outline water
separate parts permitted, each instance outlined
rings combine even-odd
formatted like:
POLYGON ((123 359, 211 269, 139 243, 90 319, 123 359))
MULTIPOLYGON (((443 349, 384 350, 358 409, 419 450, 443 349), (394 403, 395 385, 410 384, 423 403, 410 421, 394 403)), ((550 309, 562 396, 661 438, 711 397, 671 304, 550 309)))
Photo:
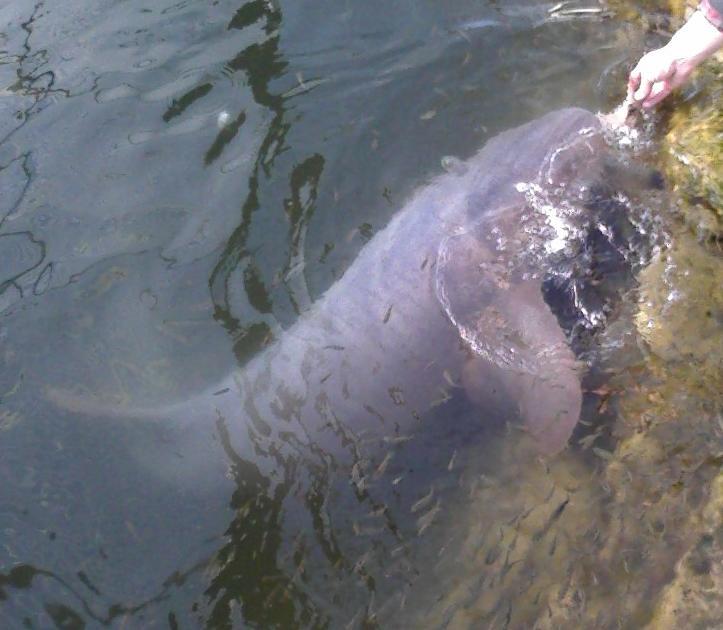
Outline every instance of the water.
MULTIPOLYGON (((317 1, 94 2, 18 2, 0 7, 0 217, 0 472, 0 613, 4 627, 355 627, 391 624, 398 627, 530 624, 542 618, 546 593, 566 580, 609 594, 622 573, 604 564, 617 547, 600 543, 612 474, 603 467, 617 439, 589 396, 578 436, 597 451, 579 448, 549 462, 524 456, 513 428, 483 427, 455 391, 441 406, 444 419, 414 442, 398 434, 394 460, 365 460, 348 472, 322 457, 316 470, 270 452, 251 460, 239 456, 227 422, 170 425, 125 420, 122 413, 84 413, 52 403, 54 391, 110 409, 170 405, 217 383, 289 327, 342 274, 375 232, 383 228, 411 191, 441 171, 445 156, 468 157, 493 135, 564 105, 606 111, 621 98, 625 65, 642 45, 635 27, 587 15, 565 20, 551 18, 545 3, 317 1), (570 578, 578 556, 587 552, 601 566, 570 578)), ((632 329, 634 294, 602 344, 600 373, 626 374, 642 360, 632 329)), ((614 613, 632 625, 640 601, 658 594, 685 544, 661 557, 663 575, 639 577, 648 588, 614 613)), ((601 390, 611 379, 597 374, 589 386, 601 390)), ((691 406, 707 409, 704 397, 691 406)))

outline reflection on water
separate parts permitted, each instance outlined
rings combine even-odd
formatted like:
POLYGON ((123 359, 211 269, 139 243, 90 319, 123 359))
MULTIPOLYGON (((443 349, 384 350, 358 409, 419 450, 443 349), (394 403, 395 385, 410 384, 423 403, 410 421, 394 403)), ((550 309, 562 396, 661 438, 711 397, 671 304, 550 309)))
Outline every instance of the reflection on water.
MULTIPOLYGON (((577 356, 587 362, 582 416, 567 450, 551 459, 530 455, 525 433, 487 409, 484 423, 463 395, 459 375, 446 372, 423 431, 346 432, 342 422, 313 440, 269 426, 270 417, 228 407, 245 370, 332 286, 425 178, 440 172, 443 155, 469 156, 495 134, 570 104, 604 111, 618 100, 626 65, 642 45, 636 27, 588 15, 564 21, 548 18, 549 5, 523 1, 505 6, 461 0, 439 4, 336 1, 95 2, 17 4, 0 7, 0 475, 0 616, 11 627, 436 627, 637 627, 664 616, 687 579, 715 595, 720 462, 720 345, 699 342, 720 334, 720 264, 673 224, 664 194, 648 188, 625 200, 629 221, 608 220, 622 210, 603 186, 586 199, 589 210, 601 218, 595 233, 546 284, 548 302, 559 301, 558 320, 574 337, 577 356), (223 414, 201 413, 190 403, 208 390, 223 414), (570 311, 559 297, 596 286, 570 311), (580 319, 580 304, 592 314, 599 298, 605 306, 604 319, 580 319), (686 320, 705 321, 705 335, 691 335, 686 320), (589 270, 585 285, 575 286, 579 265, 589 270), (324 448, 329 440, 345 444, 342 454, 324 448), (52 392, 64 392, 64 405, 53 404, 52 392), (650 260, 635 282, 629 273, 650 260)), ((605 172, 608 185, 628 190, 649 176, 640 156, 622 153, 623 167, 605 172)), ((371 301, 367 310, 394 327, 405 306, 371 301)), ((276 412, 293 418, 299 384, 292 380, 276 412)), ((531 205, 562 207, 530 187, 531 205)))

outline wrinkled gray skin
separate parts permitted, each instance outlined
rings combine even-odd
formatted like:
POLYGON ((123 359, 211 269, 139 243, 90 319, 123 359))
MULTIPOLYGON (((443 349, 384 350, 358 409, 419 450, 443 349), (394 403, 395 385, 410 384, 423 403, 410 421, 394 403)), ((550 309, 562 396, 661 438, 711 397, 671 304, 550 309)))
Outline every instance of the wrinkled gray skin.
MULTIPOLYGON (((346 273, 288 331, 236 373, 185 400, 153 409, 111 408, 55 389, 47 393, 56 403, 72 412, 129 418, 146 418, 178 424, 221 418, 237 433, 237 454, 251 458, 259 444, 280 444, 287 448, 339 453, 353 444, 390 441, 413 433, 427 410, 439 404, 455 384, 461 384, 472 401, 487 409, 517 409, 522 426, 534 437, 542 453, 555 453, 564 447, 577 422, 581 405, 580 378, 563 332, 542 297, 539 279, 524 279, 485 296, 475 308, 475 294, 455 295, 455 287, 474 286, 482 272, 480 264, 491 256, 488 246, 467 230, 481 220, 496 222, 506 231, 515 231, 515 211, 526 204, 517 182, 544 182, 553 165, 556 178, 574 177, 581 156, 555 154, 558 148, 579 137, 581 130, 599 130, 598 118, 583 109, 562 109, 491 139, 478 154, 420 189, 379 233, 368 243, 346 273), (488 305, 514 334, 516 347, 527 349, 524 364, 506 363, 499 356, 476 352, 452 321, 458 307, 466 313, 488 305), (460 236, 453 249, 442 247, 454 235, 460 236), (443 271, 437 263, 442 251, 448 257, 443 271)), ((507 336, 494 326, 473 332, 476 339, 486 337, 486 347, 505 344, 507 336)), ((586 142, 585 160, 597 160, 596 147, 586 142)))

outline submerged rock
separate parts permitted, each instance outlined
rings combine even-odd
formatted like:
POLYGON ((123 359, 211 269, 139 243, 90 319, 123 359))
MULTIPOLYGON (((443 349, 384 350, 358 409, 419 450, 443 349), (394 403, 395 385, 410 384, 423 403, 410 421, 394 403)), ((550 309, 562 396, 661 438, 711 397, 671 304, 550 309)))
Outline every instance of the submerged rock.
POLYGON ((688 223, 702 239, 720 243, 723 238, 723 175, 720 168, 723 163, 723 112, 720 105, 723 98, 723 64, 716 60, 712 60, 699 71, 699 90, 690 100, 680 103, 670 118, 667 133, 663 141, 662 159, 664 168, 673 184, 682 213, 688 223))
POLYGON ((691 520, 691 525, 699 534, 697 540, 676 565, 674 579, 665 589, 658 602, 653 619, 647 628, 717 628, 723 619, 723 548, 720 540, 723 529, 723 474, 719 474, 711 484, 711 494, 707 504, 700 514, 695 514, 691 520))
POLYGON ((708 252, 690 235, 681 231, 667 250, 661 253, 639 274, 640 288, 639 308, 636 318, 638 332, 655 355, 669 362, 692 361, 697 365, 696 380, 703 378, 702 370, 712 378, 720 378, 721 357, 720 350, 723 346, 723 259, 708 252))

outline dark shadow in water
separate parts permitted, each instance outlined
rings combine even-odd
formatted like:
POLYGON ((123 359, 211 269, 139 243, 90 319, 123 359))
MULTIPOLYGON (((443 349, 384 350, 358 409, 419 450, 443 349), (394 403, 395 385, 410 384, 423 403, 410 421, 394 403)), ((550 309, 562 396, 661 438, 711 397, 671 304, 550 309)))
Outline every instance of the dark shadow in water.
MULTIPOLYGON (((281 445, 262 446, 263 426, 254 425, 261 433, 257 436, 249 435, 261 460, 268 460, 277 475, 273 481, 254 463, 241 458, 233 449, 225 421, 219 419, 217 429, 236 487, 230 501, 230 508, 236 516, 225 532, 226 544, 216 553, 208 568, 215 574, 205 592, 207 607, 205 626, 211 628, 232 628, 240 606, 244 624, 261 628, 290 627, 325 627, 329 622, 298 584, 304 582, 305 551, 303 543, 297 544, 291 553, 292 575, 279 564, 283 545, 287 545, 283 524, 285 504, 293 487, 298 486, 301 461, 296 455, 284 453, 281 445)), ((283 97, 270 92, 270 82, 283 76, 287 64, 279 53, 281 11, 268 2, 256 0, 242 5, 230 21, 228 29, 243 29, 263 21, 267 40, 250 45, 227 63, 227 70, 245 73, 255 101, 273 114, 270 125, 255 160, 249 180, 247 196, 241 207, 241 222, 231 235, 210 278, 210 286, 215 305, 215 316, 234 340, 234 352, 242 363, 270 341, 271 332, 265 323, 245 324, 232 315, 228 297, 230 277, 240 264, 244 264, 243 283, 249 302, 258 313, 272 313, 272 300, 246 243, 254 213, 259 209, 259 188, 262 178, 270 176, 275 159, 284 149, 284 141, 289 129, 283 97)), ((283 204, 291 226, 291 253, 284 274, 303 256, 303 241, 306 227, 313 213, 317 187, 324 165, 323 156, 313 155, 294 168, 291 177, 291 195, 283 204)), ((344 566, 344 561, 331 531, 327 531, 322 513, 328 489, 324 472, 312 475, 304 498, 323 553, 331 566, 344 566)), ((235 120, 222 128, 204 157, 205 166, 213 163, 237 134, 246 119, 244 111, 235 120)), ((212 85, 204 84, 193 89, 172 104, 163 116, 167 122, 211 91, 212 85)))
POLYGON ((291 300, 297 314, 301 313, 304 307, 309 305, 311 301, 304 280, 304 250, 306 231, 314 212, 319 182, 324 168, 325 161, 322 155, 314 154, 295 167, 290 176, 291 197, 284 200, 284 208, 290 224, 290 249, 289 258, 281 273, 286 281, 291 275, 302 279, 300 295, 287 283, 291 300))
POLYGON ((7 88, 8 92, 32 98, 30 105, 16 114, 19 124, 6 133, 0 140, 0 146, 11 138, 18 130, 26 124, 30 116, 41 108, 43 102, 52 94, 59 94, 63 96, 70 96, 69 91, 55 87, 56 79, 54 71, 50 69, 43 69, 47 62, 47 50, 32 50, 30 44, 34 22, 40 17, 44 2, 38 2, 34 7, 32 13, 28 19, 20 24, 20 28, 26 33, 22 45, 23 50, 14 60, 17 65, 16 74, 17 80, 7 88))
MULTIPOLYGON (((79 602, 82 611, 75 610, 66 603, 59 603, 59 593, 54 590, 51 596, 54 600, 45 600, 42 604, 44 611, 57 627, 69 630, 79 630, 86 627, 87 623, 91 621, 103 626, 109 626, 116 620, 132 616, 152 605, 167 599, 168 584, 164 585, 163 591, 158 595, 140 604, 134 605, 116 604, 109 606, 106 615, 95 614, 91 605, 81 593, 65 580, 53 572, 26 564, 20 564, 4 574, 0 574, 0 602, 7 601, 9 597, 8 589, 19 590, 32 589, 35 582, 36 597, 41 598, 43 588, 38 584, 43 579, 59 585, 61 592, 67 593, 69 599, 79 602)), ((101 595, 81 570, 76 575, 86 587, 96 595, 101 595)), ((23 626, 30 628, 36 627, 29 616, 23 619, 23 626)))
MULTIPOLYGON (((68 96, 68 91, 55 88, 55 74, 51 69, 44 69, 47 62, 47 52, 43 50, 32 50, 30 44, 34 23, 38 18, 44 3, 37 3, 28 19, 21 23, 20 27, 24 33, 21 52, 13 60, 17 67, 15 71, 16 81, 7 88, 8 92, 18 96, 19 103, 25 103, 29 98, 29 104, 15 112, 16 125, 11 124, 4 136, 0 137, 0 146, 8 142, 19 129, 26 125, 32 114, 40 110, 48 97, 55 93, 68 96)), ((8 218, 16 212, 25 197, 34 176, 32 165, 31 151, 27 151, 15 157, 5 164, 0 164, 0 178, 5 170, 6 179, 0 179, 0 230, 8 218), (18 165, 23 174, 19 176, 11 171, 18 165), (16 184, 17 181, 22 181, 21 185, 16 184)), ((11 286, 15 289, 19 297, 23 298, 24 290, 20 282, 21 278, 41 265, 45 257, 45 243, 36 240, 32 233, 26 231, 26 245, 31 244, 40 250, 40 258, 15 273, 8 273, 6 268, 0 268, 0 296, 11 286)), ((13 237, 11 233, 2 236, 13 237)), ((26 257, 21 255, 21 260, 26 257)))
POLYGON ((23 292, 21 287, 16 283, 20 278, 41 266, 46 256, 46 246, 44 242, 37 240, 31 232, 24 231, 0 234, 0 285, 0 294, 10 285, 16 286, 22 297, 23 292))
MULTIPOLYGON (((249 191, 241 209, 241 222, 231 235, 210 278, 211 295, 215 305, 215 316, 234 340, 234 353, 242 363, 271 340, 271 331, 266 323, 243 324, 232 314, 229 302, 229 279, 244 258, 249 258, 249 265, 244 272, 245 287, 251 305, 263 314, 271 312, 271 299, 252 260, 252 253, 247 250, 246 245, 253 215, 260 208, 259 195, 260 179, 269 176, 275 159, 284 149, 284 141, 291 125, 285 120, 286 110, 283 96, 271 92, 269 86, 272 81, 282 77, 287 64, 281 57, 279 29, 282 17, 281 10, 259 0, 245 4, 236 13, 229 24, 228 29, 241 29, 265 20, 264 30, 270 36, 265 42, 252 44, 227 63, 228 70, 245 72, 255 101, 272 112, 272 119, 253 166, 249 182, 249 191)), ((235 132, 233 128, 224 134, 224 129, 206 155, 206 164, 216 158, 235 132)))
POLYGON ((162 117, 165 122, 169 122, 176 117, 182 115, 184 111, 198 100, 210 93, 213 88, 211 83, 206 83, 192 89, 178 99, 174 99, 162 117))
POLYGON ((222 127, 213 143, 204 156, 204 163, 207 167, 220 156, 223 150, 235 137, 246 119, 246 114, 243 110, 234 121, 222 127))
MULTIPOLYGON (((250 252, 245 247, 250 229, 252 216, 259 207, 259 185, 262 176, 269 176, 275 159, 284 149, 284 140, 291 125, 285 121, 286 110, 283 96, 271 93, 269 86, 272 81, 283 77, 287 64, 281 57, 279 48, 282 13, 273 3, 262 0, 253 0, 244 4, 237 10, 227 26, 227 30, 242 30, 262 22, 266 40, 249 45, 226 63, 226 73, 244 72, 256 104, 269 110, 273 114, 268 130, 256 157, 248 184, 249 192, 241 208, 241 222, 231 235, 210 278, 211 295, 215 305, 215 316, 234 341, 234 352, 242 363, 271 340, 271 329, 263 322, 245 324, 232 314, 228 299, 228 280, 243 259, 245 265, 243 275, 246 292, 251 306, 261 313, 271 313, 271 298, 250 252)), ((204 155, 204 164, 208 166, 217 160, 237 135, 248 115, 242 110, 234 120, 222 126, 213 142, 204 155)), ((210 93, 215 86, 211 83, 204 83, 194 87, 170 104, 162 118, 167 123, 179 116, 190 106, 210 93)), ((298 190, 291 202, 298 204, 298 190)), ((311 212, 307 203, 305 210, 308 216, 311 212)), ((302 226, 309 219, 300 218, 302 226)), ((296 231, 298 244, 300 227, 296 231)), ((318 174, 311 177, 318 181, 318 174)))
MULTIPOLYGON (((205 627, 224 629, 233 627, 233 611, 235 603, 240 605, 245 623, 261 628, 281 627, 318 626, 321 618, 308 597, 277 564, 283 541, 282 526, 284 501, 296 482, 298 462, 279 453, 268 452, 275 462, 275 468, 280 475, 274 484, 252 463, 238 456, 233 449, 225 421, 219 420, 217 426, 223 447, 231 466, 231 474, 237 486, 231 498, 230 507, 237 515, 224 534, 228 541, 218 552, 214 560, 217 572, 205 593, 211 604, 205 627)), ((303 572, 304 554, 297 551, 293 557, 298 572, 303 572)))

